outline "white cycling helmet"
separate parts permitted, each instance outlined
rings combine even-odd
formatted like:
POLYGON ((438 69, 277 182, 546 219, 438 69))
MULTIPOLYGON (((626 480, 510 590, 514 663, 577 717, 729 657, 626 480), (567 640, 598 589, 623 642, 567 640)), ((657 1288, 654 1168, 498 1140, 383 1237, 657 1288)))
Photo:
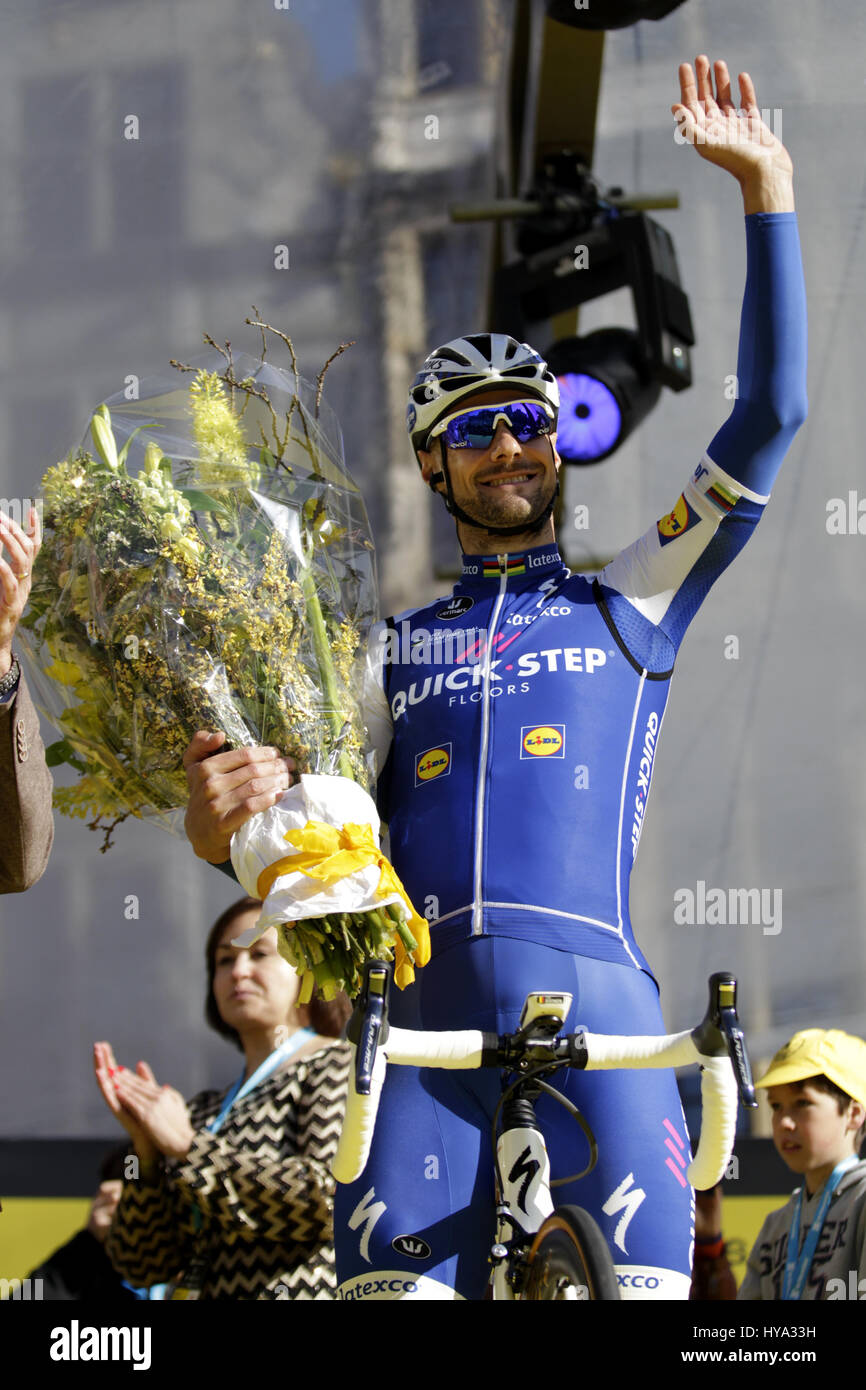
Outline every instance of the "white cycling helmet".
POLYGON ((554 429, 559 406, 559 392, 557 380, 540 354, 527 344, 501 333, 479 333, 455 339, 435 349, 425 360, 410 386, 407 410, 407 427, 417 459, 419 449, 425 449, 431 429, 445 415, 451 413, 460 400, 479 391, 518 387, 529 399, 537 399, 549 405, 553 411, 554 429))

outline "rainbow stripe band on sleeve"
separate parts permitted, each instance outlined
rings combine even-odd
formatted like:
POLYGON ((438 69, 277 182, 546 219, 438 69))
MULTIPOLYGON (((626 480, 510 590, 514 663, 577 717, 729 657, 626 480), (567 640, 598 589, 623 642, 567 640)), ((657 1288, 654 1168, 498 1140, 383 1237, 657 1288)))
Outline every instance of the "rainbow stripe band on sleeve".
POLYGON ((725 513, 729 512, 737 502, 737 495, 722 486, 720 482, 716 481, 706 489, 705 496, 715 504, 719 509, 725 513))

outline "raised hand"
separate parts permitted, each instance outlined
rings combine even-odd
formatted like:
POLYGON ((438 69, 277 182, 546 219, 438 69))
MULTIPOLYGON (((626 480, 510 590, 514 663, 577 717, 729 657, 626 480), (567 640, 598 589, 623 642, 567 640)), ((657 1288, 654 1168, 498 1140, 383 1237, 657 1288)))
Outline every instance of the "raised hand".
POLYGON ((94 1047, 94 1073, 101 1093, 109 1109, 120 1124, 131 1137, 137 1154, 142 1160, 147 1161, 157 1158, 159 1151, 146 1134, 144 1129, 124 1106, 118 1093, 118 1084, 117 1079, 122 1072, 115 1059, 111 1046, 106 1042, 95 1042, 94 1047))
POLYGON ((32 568, 41 547, 41 532, 38 513, 35 508, 30 508, 26 533, 11 517, 0 511, 0 676, 7 673, 11 665, 11 646, 15 630, 26 605, 30 590, 32 568))
POLYGON ((139 1061, 135 1074, 122 1067, 115 1079, 118 1099, 125 1110, 140 1127, 149 1142, 168 1158, 182 1158, 187 1154, 194 1137, 187 1107, 182 1095, 169 1085, 159 1086, 149 1066, 139 1061))
POLYGON ((679 65, 680 101, 671 106, 683 141, 693 145, 701 157, 731 173, 742 186, 747 211, 788 211, 794 208, 792 188, 793 164, 786 149, 761 118, 753 83, 747 72, 739 74, 740 107, 736 107, 732 98, 731 82, 726 63, 720 60, 713 64, 716 88, 715 95, 710 61, 705 54, 695 60, 695 74, 688 62, 679 65))

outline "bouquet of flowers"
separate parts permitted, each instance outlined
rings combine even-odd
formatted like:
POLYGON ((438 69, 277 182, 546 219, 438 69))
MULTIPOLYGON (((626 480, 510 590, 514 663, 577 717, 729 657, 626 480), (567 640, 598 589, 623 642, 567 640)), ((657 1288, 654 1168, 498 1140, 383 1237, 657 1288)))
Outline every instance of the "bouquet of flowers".
POLYGON ((68 764, 80 774, 75 785, 55 789, 55 806, 103 831, 105 852, 115 826, 132 814, 178 831, 188 791, 181 756, 197 728, 218 728, 231 746, 272 743, 306 770, 277 806, 245 825, 233 862, 246 892, 266 900, 261 929, 278 924, 281 950, 303 974, 302 1001, 313 993, 357 992, 365 958, 396 953, 397 980, 404 985, 429 953, 428 933, 380 850, 359 699, 367 633, 377 614, 374 555, 363 499, 344 466, 340 426, 321 398, 326 364, 314 386, 299 376, 292 342, 255 314, 263 342, 260 359, 237 354, 206 337, 212 352, 190 364, 172 363, 187 379, 144 381, 131 401, 123 392, 95 410, 85 443, 47 472, 42 482, 44 537, 20 634, 33 671, 38 704, 62 735, 48 750, 49 765, 68 764), (268 332, 279 336, 291 353, 291 373, 267 362, 268 332), (343 859, 327 866, 318 849, 323 831, 341 838, 343 859))

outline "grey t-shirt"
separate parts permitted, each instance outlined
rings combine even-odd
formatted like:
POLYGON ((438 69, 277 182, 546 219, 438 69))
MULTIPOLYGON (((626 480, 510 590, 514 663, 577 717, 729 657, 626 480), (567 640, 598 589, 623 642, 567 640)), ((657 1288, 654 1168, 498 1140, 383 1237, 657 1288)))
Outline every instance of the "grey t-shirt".
MULTIPOLYGON (((803 1301, 856 1299, 866 1300, 866 1160, 862 1160, 844 1174, 830 1202, 802 1294, 803 1301)), ((736 1297, 742 1300, 781 1300, 789 1234, 796 1207, 798 1188, 783 1208, 771 1213, 766 1219, 748 1259, 746 1275, 736 1297)), ((801 1221, 801 1248, 820 1201, 821 1189, 810 1197, 805 1190, 801 1221)))

